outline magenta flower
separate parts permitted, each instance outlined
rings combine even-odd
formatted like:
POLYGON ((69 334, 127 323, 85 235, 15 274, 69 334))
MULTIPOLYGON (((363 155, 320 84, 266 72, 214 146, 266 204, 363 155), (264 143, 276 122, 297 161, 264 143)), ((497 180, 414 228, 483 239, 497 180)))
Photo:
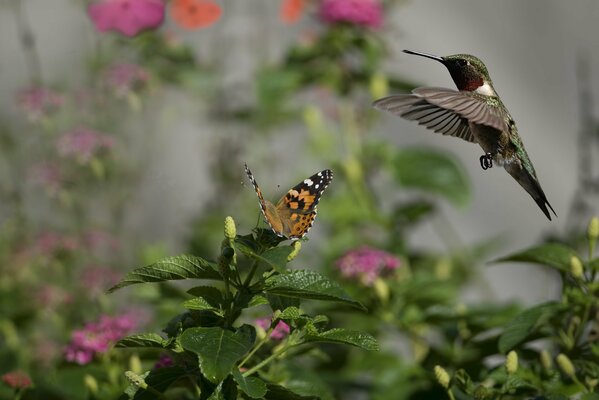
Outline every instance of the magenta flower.
POLYGON ((383 10, 382 5, 379 0, 322 0, 320 4, 319 14, 321 19, 326 22, 331 24, 344 22, 363 26, 371 28, 379 28, 382 24, 383 10))
POLYGON ((62 188, 63 182, 63 178, 62 173, 58 165, 54 163, 46 162, 33 165, 29 171, 29 176, 33 184, 43 186, 51 194, 55 194, 62 188))
POLYGON ((400 265, 399 259, 387 252, 366 246, 364 246, 347 253, 336 262, 336 265, 339 269, 344 277, 351 278, 357 278, 364 284, 368 286, 372 285, 376 278, 397 269, 400 265))
POLYGON ((126 36, 133 37, 143 30, 156 28, 160 26, 164 19, 165 7, 162 0, 102 0, 91 4, 88 8, 88 13, 98 31, 102 32, 111 31, 116 31, 126 36))
POLYGON ((32 385, 32 381, 28 374, 22 371, 12 371, 8 372, 1 376, 1 380, 10 387, 14 389, 23 389, 28 387, 32 385))
POLYGON ((87 128, 79 128, 64 134, 58 139, 57 146, 58 152, 64 156, 70 156, 76 158, 80 163, 84 164, 88 163, 93 157, 106 150, 110 150, 114 145, 114 139, 106 134, 100 133, 87 128))
MULTIPOLYGON (((271 338, 277 340, 281 340, 290 334, 290 326, 283 321, 279 321, 273 330, 270 335, 271 338)), ((269 330, 271 323, 271 319, 269 318, 256 319, 255 324, 265 330, 269 330)))
POLYGON ((59 94, 47 88, 39 87, 32 87, 21 90, 17 93, 16 100, 17 104, 28 116, 31 121, 38 121, 44 117, 58 110, 64 101, 63 97, 59 94))
POLYGON ((73 332, 71 336, 71 341, 65 349, 65 358, 67 361, 74 362, 81 365, 87 364, 92 361, 95 355, 108 351, 114 343, 125 336, 137 327, 137 321, 130 315, 125 315, 114 317, 104 315, 100 317, 99 321, 86 324, 84 328, 73 332))
POLYGON ((106 70, 105 75, 106 83, 115 93, 119 97, 125 97, 129 92, 141 89, 147 82, 149 78, 148 73, 141 67, 134 64, 122 63, 113 65, 106 70))
POLYGON ((174 362, 172 358, 167 354, 165 353, 161 353, 159 359, 154 365, 153 369, 158 369, 173 366, 174 362))

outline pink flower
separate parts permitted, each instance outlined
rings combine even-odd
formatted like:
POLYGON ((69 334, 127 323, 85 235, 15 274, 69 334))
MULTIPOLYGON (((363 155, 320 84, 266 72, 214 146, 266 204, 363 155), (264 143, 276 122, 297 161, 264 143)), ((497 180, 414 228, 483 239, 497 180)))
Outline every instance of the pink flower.
POLYGON ((164 20, 165 7, 162 0, 102 0, 90 5, 88 9, 89 15, 98 31, 103 32, 113 30, 130 37, 137 35, 141 30, 158 28, 164 20))
MULTIPOLYGON (((271 338, 277 340, 281 340, 290 334, 290 326, 283 321, 279 321, 273 330, 270 335, 271 338)), ((255 324, 265 330, 269 329, 271 325, 271 319, 269 318, 256 319, 255 324)))
POLYGON ((110 66, 105 73, 106 84, 113 90, 118 97, 125 97, 129 92, 137 90, 143 87, 149 79, 148 73, 138 65, 126 63, 122 63, 110 66))
POLYGON ((49 114, 58 110, 64 101, 63 97, 59 94, 47 88, 39 87, 30 87, 17 92, 16 101, 18 105, 28 116, 31 121, 38 121, 49 114))
POLYGON ((365 285, 369 286, 380 276, 390 272, 396 269, 400 266, 400 262, 398 258, 387 252, 366 246, 364 246, 347 253, 336 262, 336 265, 339 269, 344 277, 360 279, 365 285))
POLYGON ((379 0, 322 0, 320 4, 319 14, 321 19, 326 22, 331 24, 344 22, 363 26, 371 28, 377 28, 381 26, 382 22, 383 10, 382 5, 379 0))
POLYGON ((158 369, 172 366, 174 363, 173 359, 167 354, 165 353, 160 354, 159 360, 155 363, 153 369, 158 369))
POLYGON ((53 256, 60 252, 74 252, 79 246, 77 239, 73 237, 59 234, 55 232, 46 231, 40 234, 37 238, 35 243, 35 247, 38 253, 45 256, 53 256))
POLYGON ((92 158, 104 150, 110 150, 114 145, 114 139, 106 134, 100 133, 87 128, 79 128, 64 134, 58 139, 57 146, 58 151, 61 155, 75 157, 79 162, 84 164, 89 162, 92 158))
POLYGON ((21 389, 26 388, 32 385, 31 378, 25 372, 21 371, 12 371, 2 375, 1 380, 5 383, 10 387, 14 389, 21 389))
POLYGON ((57 164, 48 162, 36 164, 30 168, 29 175, 31 180, 34 184, 42 186, 51 194, 55 194, 62 188, 63 180, 62 172, 57 164))
POLYGON ((118 317, 101 316, 98 322, 93 322, 86 324, 84 328, 73 332, 71 336, 71 341, 65 350, 65 360, 82 365, 90 363, 96 354, 103 353, 109 350, 114 343, 125 336, 137 327, 137 321, 129 315, 116 316, 118 317))

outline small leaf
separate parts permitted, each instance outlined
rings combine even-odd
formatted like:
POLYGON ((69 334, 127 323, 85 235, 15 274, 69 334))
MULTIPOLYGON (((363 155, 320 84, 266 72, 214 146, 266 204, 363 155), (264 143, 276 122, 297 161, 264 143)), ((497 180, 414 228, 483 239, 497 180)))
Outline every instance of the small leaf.
POLYGON ((163 349, 166 342, 161 336, 155 333, 149 333, 145 334, 140 334, 128 336, 119 340, 115 345, 115 347, 122 348, 158 348, 163 349))
POLYGON ((306 342, 325 342, 347 344, 362 348, 371 351, 379 351, 379 346, 375 338, 370 334, 363 332, 346 330, 341 328, 337 328, 322 332, 315 335, 306 335, 306 342))
POLYGON ((214 307, 207 301, 202 297, 197 297, 192 299, 186 300, 183 304, 184 307, 190 310, 205 311, 210 311, 214 312, 219 315, 222 315, 222 311, 218 308, 214 307))
POLYGON ((469 181, 461 166, 456 159, 445 153, 434 150, 426 149, 411 148, 399 151, 395 160, 395 175, 398 181, 405 187, 419 189, 441 195, 445 197, 457 206, 463 206, 467 204, 470 198, 470 190, 469 181))
POLYGON ((289 255, 293 250, 293 246, 279 246, 268 250, 261 254, 260 260, 270 266, 278 272, 282 272, 286 271, 287 259, 289 255))
POLYGON ((254 295, 250 300, 248 303, 247 308, 255 307, 257 306, 269 304, 269 302, 267 298, 261 295, 254 295))
POLYGON ((223 299, 222 292, 214 286, 197 286, 187 290, 187 293, 195 297, 201 297, 207 301, 211 306, 215 307, 219 307, 223 303, 223 299))
POLYGON ((319 397, 315 396, 305 396, 297 394, 286 388, 282 386, 274 384, 267 384, 267 394, 263 397, 267 400, 319 400, 319 397))
POLYGON ((198 279, 206 279, 221 280, 222 278, 218 270, 217 266, 201 258, 189 255, 182 255, 180 256, 168 257, 158 261, 151 265, 135 269, 126 275, 119 283, 108 290, 109 293, 126 286, 140 283, 153 282, 158 282, 187 279, 193 278, 198 279))
POLYGON ((535 263, 556 268, 564 272, 569 271, 571 259, 571 257, 577 255, 573 249, 564 245, 556 243, 548 243, 522 251, 494 261, 495 262, 515 261, 535 263))
MULTIPOLYGON (((187 376, 185 370, 177 366, 172 367, 167 367, 156 369, 151 371, 143 378, 147 384, 159 392, 164 393, 168 387, 180 379, 187 376)), ((156 400, 156 394, 133 386, 133 390, 137 389, 133 398, 135 400, 156 400)))
POLYGON ((282 314, 279 314, 278 318, 282 320, 292 321, 298 319, 301 315, 299 308, 295 307, 292 306, 287 308, 280 313, 282 314))
POLYGON ((283 274, 274 275, 265 281, 264 291, 270 294, 276 294, 282 296, 330 301, 336 301, 346 303, 360 309, 365 310, 365 307, 357 301, 352 299, 337 283, 324 276, 309 270, 291 270, 283 274))
POLYGON ((262 380, 256 377, 245 377, 240 373, 238 369, 233 369, 232 375, 234 379, 237 383, 240 389, 249 396, 256 399, 261 398, 265 395, 267 390, 266 385, 262 380))
POLYGON ((552 302, 547 302, 523 311, 515 317, 512 321, 508 323, 499 339, 498 345, 500 353, 505 353, 512 349, 523 341, 532 334, 544 323, 549 319, 558 308, 558 303, 552 302))
POLYGON ((255 338, 255 330, 247 325, 244 325, 235 332, 223 329, 219 327, 196 327, 185 330, 181 336, 181 344, 183 348, 198 355, 201 370, 208 380, 214 383, 221 382, 231 371, 235 363, 245 355, 253 345, 255 338))

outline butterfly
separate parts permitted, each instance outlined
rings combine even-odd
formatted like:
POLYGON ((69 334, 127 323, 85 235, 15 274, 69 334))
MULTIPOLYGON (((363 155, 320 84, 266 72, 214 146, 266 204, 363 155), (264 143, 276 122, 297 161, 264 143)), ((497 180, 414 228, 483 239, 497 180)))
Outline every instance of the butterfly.
POLYGON ((292 188, 278 201, 276 205, 264 199, 261 191, 254 177, 246 164, 245 167, 246 173, 256 192, 263 215, 265 219, 275 234, 293 240, 301 239, 308 231, 311 227, 315 219, 317 212, 317 205, 324 191, 330 183, 333 177, 332 171, 328 169, 319 172, 304 180, 292 188))

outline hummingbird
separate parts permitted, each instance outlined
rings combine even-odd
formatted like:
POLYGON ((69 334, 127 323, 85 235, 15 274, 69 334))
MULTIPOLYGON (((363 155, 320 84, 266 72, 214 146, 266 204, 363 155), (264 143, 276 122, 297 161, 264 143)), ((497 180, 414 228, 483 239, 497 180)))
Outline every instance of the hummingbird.
POLYGON ((541 187, 532 163, 526 151, 513 119, 494 89, 488 70, 482 61, 474 56, 466 54, 458 54, 443 57, 404 49, 405 53, 424 57, 438 61, 447 68, 458 90, 435 87, 422 87, 414 89, 411 94, 393 95, 375 100, 372 107, 387 111, 409 120, 414 120, 437 133, 458 137, 469 142, 476 143, 482 148, 485 154, 479 158, 483 170, 490 168, 495 164, 504 168, 531 196, 550 221, 551 217, 547 207, 557 216, 541 187))

